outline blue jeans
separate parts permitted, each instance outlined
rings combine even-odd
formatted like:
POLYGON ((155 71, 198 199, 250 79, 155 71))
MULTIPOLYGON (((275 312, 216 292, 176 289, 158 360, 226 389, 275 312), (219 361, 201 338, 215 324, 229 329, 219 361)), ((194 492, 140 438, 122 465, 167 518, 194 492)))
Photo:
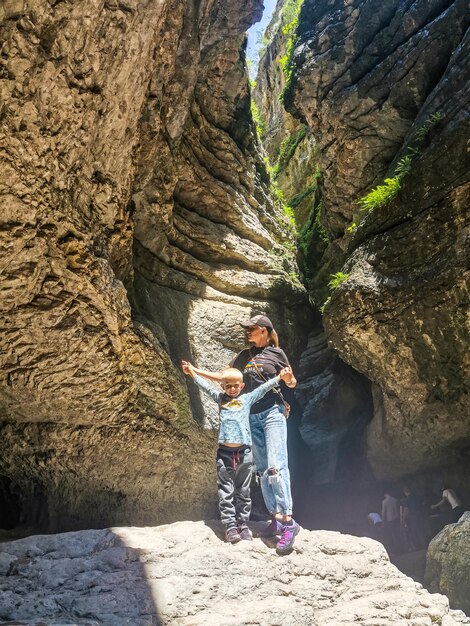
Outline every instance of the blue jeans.
POLYGON ((287 425, 283 407, 276 405, 262 412, 250 415, 250 424, 253 447, 253 457, 255 469, 260 475, 260 480, 263 497, 267 508, 271 514, 280 513, 286 515, 292 515, 292 501, 289 470, 288 465, 287 440, 287 425))

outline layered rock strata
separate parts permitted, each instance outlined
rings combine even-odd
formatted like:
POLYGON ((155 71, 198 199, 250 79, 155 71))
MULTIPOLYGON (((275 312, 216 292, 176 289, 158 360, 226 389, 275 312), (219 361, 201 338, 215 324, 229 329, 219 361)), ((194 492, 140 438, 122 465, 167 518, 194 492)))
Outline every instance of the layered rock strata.
POLYGON ((359 1, 354 3, 305 1, 302 7, 293 62, 294 70, 283 99, 290 113, 307 123, 318 147, 318 164, 323 177, 321 220, 313 219, 306 255, 310 270, 310 292, 318 307, 326 301, 331 274, 340 270, 344 273, 324 310, 324 322, 330 341, 342 358, 373 382, 374 417, 368 432, 369 457, 377 477, 391 480, 426 468, 452 464, 464 466, 470 439, 468 400, 468 287, 468 232, 469 166, 466 146, 469 136, 468 13, 464 2, 359 1), (388 176, 401 188, 394 198, 366 214, 360 212, 357 201, 388 176), (396 178, 404 166, 407 175, 396 178))
POLYGON ((257 151, 249 116, 249 96, 243 56, 244 31, 259 15, 259 2, 154 2, 87 0, 78 4, 11 0, 0 7, 1 57, 1 247, 2 251, 0 437, 1 470, 21 504, 21 522, 53 529, 116 523, 153 523, 201 515, 214 507, 213 461, 214 435, 196 424, 193 415, 202 423, 215 422, 195 395, 191 412, 184 380, 174 363, 183 356, 209 367, 221 367, 241 342, 237 321, 265 308, 279 321, 281 304, 287 300, 293 305, 278 330, 293 347, 302 337, 290 330, 303 295, 300 285, 291 278, 296 266, 281 244, 287 235, 285 223, 266 195, 266 172, 257 151))
POLYGON ((330 626, 359 624, 385 624, 389 626, 454 626, 470 623, 461 611, 450 610, 447 597, 437 594, 431 594, 391 565, 382 545, 371 540, 325 531, 318 532, 300 531, 294 553, 282 558, 277 556, 273 547, 257 538, 252 542, 243 541, 235 546, 224 543, 218 535, 222 529, 215 523, 190 523, 186 522, 153 528, 118 528, 70 533, 53 536, 34 537, 0 545, 0 619, 13 620, 20 626, 47 626, 70 623, 82 626, 111 626, 128 623, 138 626, 162 624, 239 626, 243 625, 272 626, 276 624, 306 626, 330 626))
POLYGON ((398 197, 388 204, 368 214, 350 242, 345 270, 349 277, 333 295, 326 317, 326 325, 331 339, 345 360, 367 375, 374 383, 375 416, 368 433, 371 461, 381 477, 396 477, 432 466, 460 463, 465 467, 470 437, 470 422, 468 388, 468 348, 470 336, 467 313, 468 309, 469 252, 468 237, 470 220, 468 211, 469 185, 466 152, 469 128, 463 103, 470 99, 469 80, 462 84, 462 73, 470 42, 467 38, 456 50, 445 74, 428 99, 404 144, 409 146, 433 111, 442 111, 443 118, 420 153, 414 157, 411 170, 398 197))

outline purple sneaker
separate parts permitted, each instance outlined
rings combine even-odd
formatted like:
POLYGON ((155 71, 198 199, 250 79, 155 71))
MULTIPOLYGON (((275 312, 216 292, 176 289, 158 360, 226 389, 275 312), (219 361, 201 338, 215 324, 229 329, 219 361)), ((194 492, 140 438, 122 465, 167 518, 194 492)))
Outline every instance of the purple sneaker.
POLYGON ((269 525, 261 531, 260 530, 259 536, 264 538, 268 538, 276 536, 281 534, 283 528, 282 523, 275 518, 273 518, 269 525))
POLYGON ((276 545, 276 552, 281 555, 286 554, 292 551, 294 544, 296 535, 300 532, 300 526, 293 520, 291 525, 283 525, 280 538, 276 545))

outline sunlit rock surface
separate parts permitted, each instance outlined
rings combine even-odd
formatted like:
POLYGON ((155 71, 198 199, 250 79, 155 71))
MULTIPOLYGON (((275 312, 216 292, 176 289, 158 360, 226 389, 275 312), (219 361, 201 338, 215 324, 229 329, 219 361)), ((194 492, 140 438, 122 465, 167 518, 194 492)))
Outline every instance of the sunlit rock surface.
POLYGON ((458 523, 446 526, 431 542, 428 549, 425 577, 426 586, 433 592, 445 593, 449 598, 452 606, 461 608, 470 615, 470 512, 465 512, 458 523))
POLYGON ((167 625, 234 626, 248 625, 267 626, 332 626, 343 625, 452 626, 470 623, 461 611, 451 611, 446 596, 429 593, 390 564, 383 546, 371 540, 325 531, 313 532, 302 530, 297 539, 294 553, 284 557, 277 556, 274 548, 258 538, 232 546, 223 542, 217 535, 220 529, 217 523, 183 523, 151 528, 118 528, 33 537, 0 545, 0 620, 16 620, 24 626, 63 624, 114 626, 124 624, 135 626, 167 625))
POLYGON ((216 422, 215 409, 210 413, 193 391, 192 406, 177 361, 188 356, 204 367, 221 368, 242 342, 238 320, 267 309, 277 323, 285 346, 300 344, 303 290, 298 281, 293 256, 281 244, 288 237, 285 219, 268 198, 266 171, 257 150, 249 113, 249 93, 243 53, 244 31, 260 16, 261 2, 157 2, 85 0, 79 3, 9 0, 0 7, 0 95, 1 292, 0 303, 0 472, 13 487, 24 523, 54 529, 133 523, 155 523, 212 514, 214 503, 213 474, 214 435, 199 426, 216 422))

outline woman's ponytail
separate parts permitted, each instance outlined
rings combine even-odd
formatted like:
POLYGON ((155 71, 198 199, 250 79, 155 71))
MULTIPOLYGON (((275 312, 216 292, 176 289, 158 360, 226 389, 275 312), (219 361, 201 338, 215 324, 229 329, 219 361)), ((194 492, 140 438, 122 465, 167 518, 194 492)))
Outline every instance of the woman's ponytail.
POLYGON ((279 347, 279 339, 277 333, 274 329, 272 329, 268 337, 268 345, 274 347, 279 347))

